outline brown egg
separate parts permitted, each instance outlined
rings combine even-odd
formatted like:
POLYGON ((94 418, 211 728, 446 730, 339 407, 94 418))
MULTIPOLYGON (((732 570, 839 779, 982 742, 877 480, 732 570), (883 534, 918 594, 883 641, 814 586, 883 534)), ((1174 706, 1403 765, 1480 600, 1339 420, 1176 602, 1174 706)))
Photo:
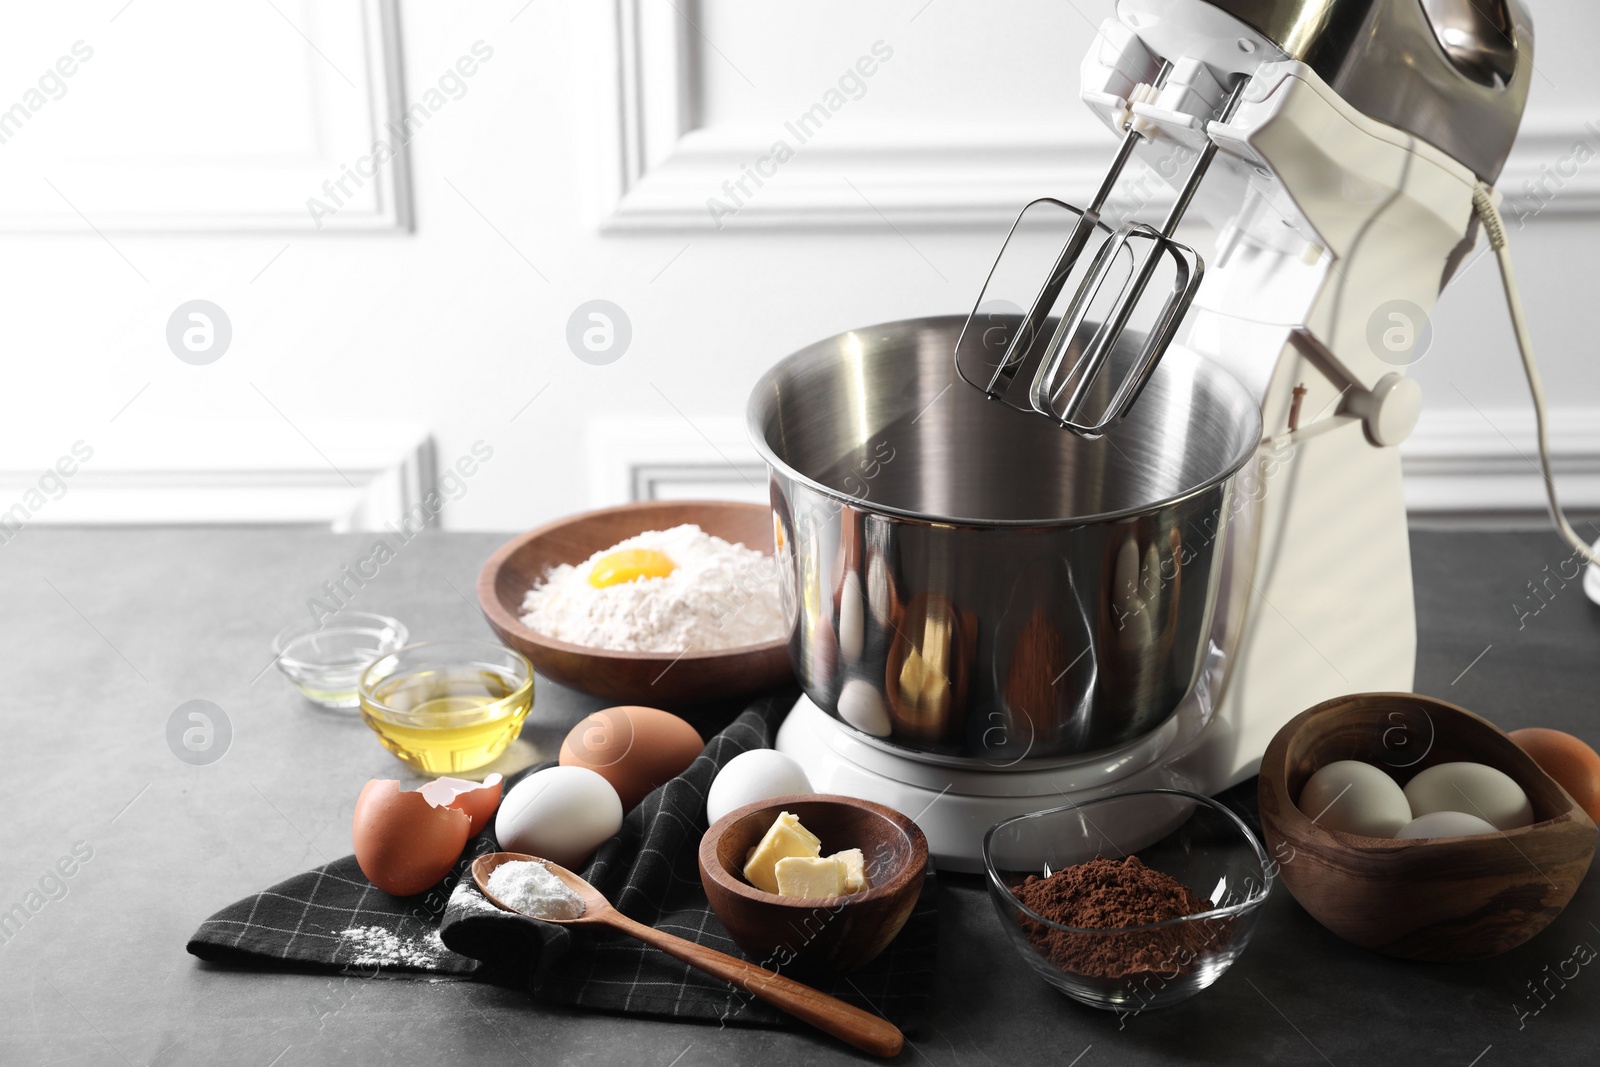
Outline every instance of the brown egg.
POLYGON ((1600 754, 1582 740, 1564 732, 1545 728, 1527 728, 1510 732, 1509 737, 1532 758, 1544 771, 1567 791, 1592 819, 1600 823, 1600 754))
POLYGON ((441 777, 420 787, 417 791, 433 806, 453 808, 468 815, 471 821, 469 837, 478 835, 494 816, 502 799, 503 780, 499 773, 491 773, 481 783, 450 777, 441 777))
POLYGON ((397 780, 370 780, 363 788, 355 804, 352 833, 355 855, 362 873, 379 889, 396 896, 410 896, 429 890, 449 873, 466 844, 473 821, 465 812, 449 807, 434 807, 420 791, 402 792, 397 780))
POLYGON ((560 765, 584 767, 597 772, 613 786, 622 801, 624 811, 630 810, 654 789, 684 771, 701 753, 705 744, 693 726, 677 716, 657 709, 637 706, 620 706, 593 713, 574 726, 564 741, 559 754, 560 765))

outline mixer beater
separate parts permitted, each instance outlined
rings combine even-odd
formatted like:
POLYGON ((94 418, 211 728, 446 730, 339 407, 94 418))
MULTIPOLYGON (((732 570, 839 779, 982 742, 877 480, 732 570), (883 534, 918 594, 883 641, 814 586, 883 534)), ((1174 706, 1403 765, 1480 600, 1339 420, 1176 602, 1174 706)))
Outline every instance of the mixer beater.
MULTIPOLYGON (((1082 435, 1096 438, 1128 412, 1169 346, 1197 292, 1204 273, 1204 259, 1191 247, 1172 239, 1218 150, 1208 137, 1160 227, 1129 220, 1110 232, 1101 215, 1137 145, 1148 137, 1149 125, 1130 108, 1123 114, 1121 146, 1087 207, 1080 208, 1049 197, 1028 203, 1013 225, 956 344, 956 368, 966 382, 1020 410, 1037 412, 1082 435), (1056 219, 1038 221, 1041 213, 1071 219, 1070 230, 1054 256, 1047 278, 1022 316, 986 314, 984 308, 1011 303, 998 291, 1015 241, 1036 231, 1043 234, 1056 219), (1108 390, 1100 383, 1120 339, 1131 327, 1143 335, 1118 384, 1108 390), (1166 259, 1171 274, 1165 296, 1148 317, 1139 315, 1148 289, 1166 259), (1086 404, 1098 385, 1108 397, 1097 414, 1086 414, 1086 404), (1079 270, 1082 255, 1097 234, 1103 238, 1086 271, 1079 270), (1054 314, 1062 294, 1073 279, 1078 283, 1063 312, 1054 314), (1114 295, 1108 304, 1100 298, 1109 291, 1114 295)), ((1154 79, 1129 90, 1130 105, 1157 99, 1167 84, 1173 65, 1163 60, 1154 79)), ((1213 117, 1225 124, 1237 106, 1249 78, 1241 74, 1232 78, 1232 87, 1213 117)))

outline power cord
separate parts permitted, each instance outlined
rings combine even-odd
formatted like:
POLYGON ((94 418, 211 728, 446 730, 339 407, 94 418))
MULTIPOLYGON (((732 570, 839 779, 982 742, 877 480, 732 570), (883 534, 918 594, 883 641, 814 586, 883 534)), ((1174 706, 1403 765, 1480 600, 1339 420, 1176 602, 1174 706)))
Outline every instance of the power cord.
POLYGON ((1589 563, 1600 565, 1600 555, 1585 542, 1570 525, 1558 501, 1549 455, 1546 405, 1541 379, 1533 356, 1531 340, 1515 279, 1504 222, 1494 202, 1492 189, 1481 181, 1473 191, 1473 205, 1483 225, 1491 247, 1495 253, 1512 323, 1535 411, 1538 451, 1550 514, 1561 536, 1589 563))

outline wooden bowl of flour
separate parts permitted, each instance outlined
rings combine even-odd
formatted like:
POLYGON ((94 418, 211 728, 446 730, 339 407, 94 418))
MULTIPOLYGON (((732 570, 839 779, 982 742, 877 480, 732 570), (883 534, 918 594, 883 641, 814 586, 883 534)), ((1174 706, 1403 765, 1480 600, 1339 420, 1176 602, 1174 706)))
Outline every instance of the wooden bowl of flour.
POLYGON ((770 506, 722 501, 647 501, 583 513, 552 522, 516 537, 499 548, 484 565, 477 584, 478 598, 485 617, 504 643, 527 656, 539 674, 552 681, 614 702, 677 709, 748 696, 792 681, 787 636, 766 643, 716 651, 673 653, 616 651, 567 643, 534 631, 521 622, 523 598, 556 565, 582 563, 597 552, 644 532, 693 523, 710 535, 771 555, 774 550, 774 527, 770 506))

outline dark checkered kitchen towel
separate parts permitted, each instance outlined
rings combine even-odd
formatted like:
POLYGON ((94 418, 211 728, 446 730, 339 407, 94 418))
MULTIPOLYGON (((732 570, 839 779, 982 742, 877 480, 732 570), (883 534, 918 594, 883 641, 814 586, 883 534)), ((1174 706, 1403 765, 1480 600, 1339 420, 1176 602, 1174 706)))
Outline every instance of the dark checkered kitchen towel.
MULTIPOLYGON (((792 1020, 745 993, 617 932, 568 928, 504 912, 485 901, 467 873, 472 857, 499 849, 490 829, 470 843, 452 874, 427 894, 402 899, 389 896, 368 884, 352 856, 334 861, 225 908, 203 922, 186 946, 193 955, 217 963, 287 969, 330 969, 347 973, 452 975, 527 986, 537 999, 588 1008, 759 1026, 794 1026, 792 1020)), ((733 955, 743 955, 711 912, 699 880, 696 853, 706 824, 705 795, 717 771, 740 752, 771 746, 777 726, 797 695, 787 691, 758 699, 711 740, 691 768, 647 797, 580 873, 624 912, 641 922, 733 955)), ((938 927, 932 874, 904 931, 881 957, 858 972, 817 983, 827 991, 913 1030, 925 1011, 932 985, 938 927)))

